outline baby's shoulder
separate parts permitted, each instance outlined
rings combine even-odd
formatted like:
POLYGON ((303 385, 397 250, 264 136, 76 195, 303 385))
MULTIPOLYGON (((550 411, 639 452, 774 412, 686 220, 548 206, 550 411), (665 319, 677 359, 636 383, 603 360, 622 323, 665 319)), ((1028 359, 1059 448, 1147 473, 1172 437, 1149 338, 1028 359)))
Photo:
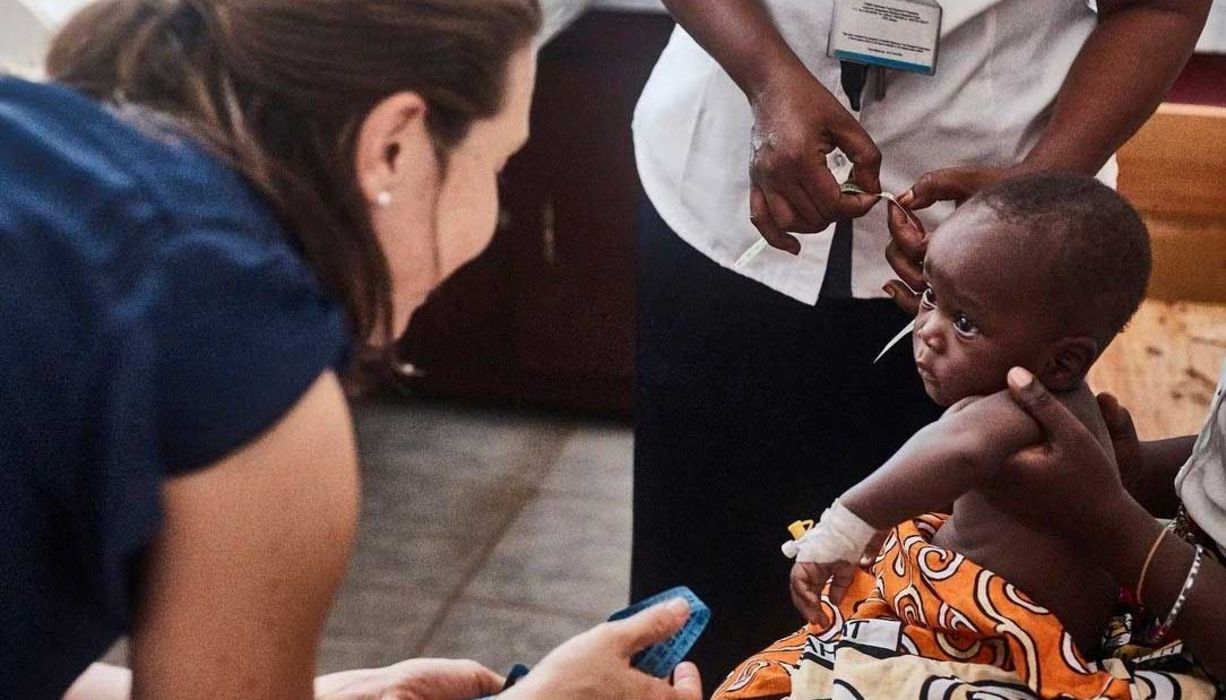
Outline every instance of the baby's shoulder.
POLYGON ((985 396, 970 396, 962 399, 951 405, 942 416, 950 416, 960 412, 969 406, 985 398, 985 396))
MULTIPOLYGON (((974 419, 987 419, 988 424, 1001 425, 1031 425, 1034 419, 1013 400, 1008 390, 1003 390, 993 394, 967 397, 953 404, 942 416, 942 420, 968 413, 974 414, 974 419)), ((1052 392, 1052 396, 1063 405, 1086 426, 1089 431, 1104 445, 1110 445, 1110 438, 1095 395, 1086 382, 1082 381, 1075 387, 1066 391, 1052 392)), ((971 417, 964 416, 957 419, 963 422, 971 417)))
MULTIPOLYGON (((1058 392, 1052 390, 1051 395, 1084 421, 1095 416, 1099 416, 1096 397, 1086 382, 1082 381, 1074 389, 1058 392)), ((951 405, 943 414, 947 416, 959 413, 978 403, 980 409, 990 406, 1016 406, 1018 411, 1023 410, 1011 399, 1010 392, 1006 389, 991 394, 968 396, 951 405)))
POLYGON ((942 416, 943 419, 953 417, 963 413, 973 413, 977 416, 983 414, 1010 413, 1024 413, 1023 409, 1014 402, 1006 389, 992 394, 969 396, 962 399, 951 405, 942 416))

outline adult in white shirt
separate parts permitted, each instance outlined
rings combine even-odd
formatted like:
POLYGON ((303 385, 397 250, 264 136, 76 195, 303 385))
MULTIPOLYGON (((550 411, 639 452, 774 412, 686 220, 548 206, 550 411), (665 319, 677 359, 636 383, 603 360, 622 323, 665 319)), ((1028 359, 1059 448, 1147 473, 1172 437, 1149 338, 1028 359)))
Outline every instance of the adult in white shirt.
POLYGON ((694 652, 701 669, 717 678, 773 634, 785 634, 797 621, 778 583, 787 576, 787 561, 776 553, 783 526, 799 515, 814 512, 874 469, 937 411, 923 394, 910 357, 900 349, 873 365, 875 353, 909 320, 886 297, 912 309, 912 290, 922 287, 923 236, 894 208, 890 213, 896 240, 887 258, 891 221, 871 196, 840 193, 839 182, 849 178, 869 192, 900 192, 929 231, 978 188, 1011 174, 1034 170, 1076 170, 1114 180, 1111 156, 1153 112, 1192 51, 1208 10, 1209 0, 1099 0, 1096 13, 1085 0, 957 0, 946 1, 935 75, 870 70, 858 113, 851 109, 840 62, 826 55, 835 0, 664 0, 680 25, 644 92, 634 121, 639 172, 649 199, 640 224, 638 399, 632 592, 637 597, 684 581, 714 608, 712 627, 694 652), (761 235, 772 246, 745 267, 731 269, 761 235))

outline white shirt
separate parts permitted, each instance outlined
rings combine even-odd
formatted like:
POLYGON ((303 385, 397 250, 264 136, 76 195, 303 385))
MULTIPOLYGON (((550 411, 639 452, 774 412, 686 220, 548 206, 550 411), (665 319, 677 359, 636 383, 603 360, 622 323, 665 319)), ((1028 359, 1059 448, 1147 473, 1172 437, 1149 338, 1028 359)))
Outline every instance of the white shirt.
POLYGON ((43 73, 43 59, 52 35, 52 20, 37 9, 20 0, 0 0, 0 76, 12 74, 29 79, 39 79, 43 73))
MULTIPOLYGON (((873 77, 865 87, 859 120, 883 152, 882 189, 900 195, 925 172, 958 164, 1003 165, 1021 161, 1036 142, 1069 69, 1098 19, 1084 0, 945 0, 938 68, 933 76, 886 71, 884 100, 876 99, 873 77)), ((759 237, 748 216, 751 114, 747 99, 727 74, 684 30, 678 28, 656 67, 637 108, 634 125, 638 169, 647 194, 666 223, 687 243, 728 269, 759 237)), ((838 61, 826 56, 833 0, 764 0, 786 41, 815 76, 846 105, 838 61)), ((834 227, 823 233, 798 236, 804 245, 799 258, 770 248, 739 272, 803 303, 815 304, 822 283, 834 227)), ((889 238, 883 204, 855 223, 851 290, 857 298, 882 297, 882 285, 893 277, 883 254, 889 238)), ((952 212, 952 205, 941 203, 920 215, 929 230, 952 212)), ((1114 162, 1099 177, 1114 186, 1114 162)))
POLYGON ((1176 489, 1191 518, 1216 542, 1226 550, 1226 408, 1223 404, 1226 393, 1226 364, 1224 364, 1217 389, 1207 417, 1193 449, 1193 453, 1176 478, 1176 489))
POLYGON ((1226 54, 1226 0, 1213 0, 1207 22, 1196 48, 1196 53, 1211 53, 1226 54))

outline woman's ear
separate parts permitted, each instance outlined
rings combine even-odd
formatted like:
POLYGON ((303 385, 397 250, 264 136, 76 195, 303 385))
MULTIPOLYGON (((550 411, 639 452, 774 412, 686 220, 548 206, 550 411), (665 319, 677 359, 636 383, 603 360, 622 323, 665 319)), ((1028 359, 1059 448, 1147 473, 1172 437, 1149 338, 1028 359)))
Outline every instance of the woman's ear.
POLYGON ((1083 379, 1098 356, 1100 349, 1097 341, 1089 337, 1082 336, 1057 339, 1053 344, 1049 358, 1039 373, 1039 377, 1043 384, 1055 390, 1067 391, 1072 389, 1083 379))
POLYGON ((432 163, 436 156, 434 146, 426 122, 428 106, 420 95, 410 92, 401 92, 387 97, 370 111, 359 128, 355 152, 355 172, 361 191, 368 204, 386 206, 397 196, 412 196, 404 192, 405 187, 415 185, 412 180, 433 169, 421 168, 422 163, 432 163))

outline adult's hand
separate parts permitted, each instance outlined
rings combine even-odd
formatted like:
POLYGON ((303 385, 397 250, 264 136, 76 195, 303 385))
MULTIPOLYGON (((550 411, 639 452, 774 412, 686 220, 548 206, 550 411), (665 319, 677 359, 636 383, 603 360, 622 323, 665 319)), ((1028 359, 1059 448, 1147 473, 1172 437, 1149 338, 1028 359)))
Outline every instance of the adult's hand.
POLYGON ((501 690, 505 682, 503 678, 475 661, 435 659, 414 659, 383 668, 342 672, 321 677, 316 680, 315 695, 322 700, 457 700, 470 700, 496 694, 501 690))
POLYGON ((1131 413, 1118 400, 1114 395, 1105 392, 1097 395, 1097 402, 1111 439, 1116 463, 1125 489, 1138 500, 1140 495, 1137 490, 1141 482, 1144 471, 1144 462, 1143 449, 1137 433, 1131 413))
POLYGON ((988 167, 961 167, 937 170, 925 174, 905 193, 899 197, 899 202, 907 211, 890 204, 887 218, 891 239, 885 255, 899 278, 885 284, 885 290, 899 306, 913 316, 918 312, 919 294, 925 286, 922 269, 928 243, 928 234, 916 218, 906 212, 922 210, 942 201, 953 201, 956 205, 960 205, 981 190, 1020 171, 1016 168, 988 167))
POLYGON ((1098 403, 1111 438, 1114 452, 1124 486, 1130 495, 1152 514, 1162 518, 1173 518, 1179 509, 1180 499, 1174 487, 1177 474, 1191 455, 1196 439, 1193 435, 1149 441, 1140 441, 1131 413, 1110 393, 1098 394, 1098 403))
POLYGON ((685 600, 677 599, 649 609, 627 619, 603 624, 570 640, 545 657, 522 681, 500 696, 500 700, 532 700, 557 699, 612 700, 626 698, 638 700, 701 700, 702 690, 698 670, 693 664, 683 663, 675 670, 672 682, 655 678, 632 667, 629 661, 636 653, 656 643, 664 641, 680 630, 690 613, 685 600))
POLYGON ((854 166, 853 181, 866 192, 879 193, 880 151, 861 126, 809 70, 780 33, 765 0, 739 0, 715 3, 708 0, 663 0, 666 7, 677 21, 719 64, 744 93, 753 109, 750 209, 751 219, 765 240, 774 247, 797 255, 801 248, 799 240, 787 232, 810 233, 824 230, 835 220, 864 215, 877 201, 872 195, 844 194, 826 162, 826 155, 839 147, 854 166))
POLYGON ((1042 443, 1015 454, 1000 472, 991 487, 992 502, 1037 529, 1053 531, 1074 542, 1089 544, 1102 537, 1111 520, 1107 515, 1140 508, 1125 491, 1115 462, 1090 431, 1029 372, 1015 367, 1008 375, 1009 394, 1039 425, 1045 437, 1042 443))
POLYGON ((993 503, 1039 528, 1053 529, 1122 583, 1135 589, 1144 586, 1144 604, 1158 615, 1165 615, 1181 595, 1187 595, 1186 604, 1173 629, 1186 646, 1215 675, 1226 678, 1226 646, 1221 643, 1226 627, 1226 609, 1220 604, 1226 595, 1226 569, 1207 557, 1191 592, 1182 590, 1194 556, 1192 546, 1176 537, 1161 537, 1162 527, 1145 509, 1125 492, 1115 465, 1090 432, 1028 372, 1016 368, 1009 373, 1009 391, 1014 400, 1040 424, 1046 437, 1042 445, 1019 452, 1000 473, 994 488, 993 503))
POLYGON ((802 247, 798 239, 788 233, 813 233, 823 231, 836 220, 861 216, 874 207, 877 197, 867 194, 841 193, 841 185, 828 167, 826 157, 838 147, 853 164, 852 181, 866 192, 880 193, 881 152, 859 123, 817 79, 803 67, 783 71, 750 97, 755 120, 752 135, 750 219, 770 246, 798 255, 802 247))

